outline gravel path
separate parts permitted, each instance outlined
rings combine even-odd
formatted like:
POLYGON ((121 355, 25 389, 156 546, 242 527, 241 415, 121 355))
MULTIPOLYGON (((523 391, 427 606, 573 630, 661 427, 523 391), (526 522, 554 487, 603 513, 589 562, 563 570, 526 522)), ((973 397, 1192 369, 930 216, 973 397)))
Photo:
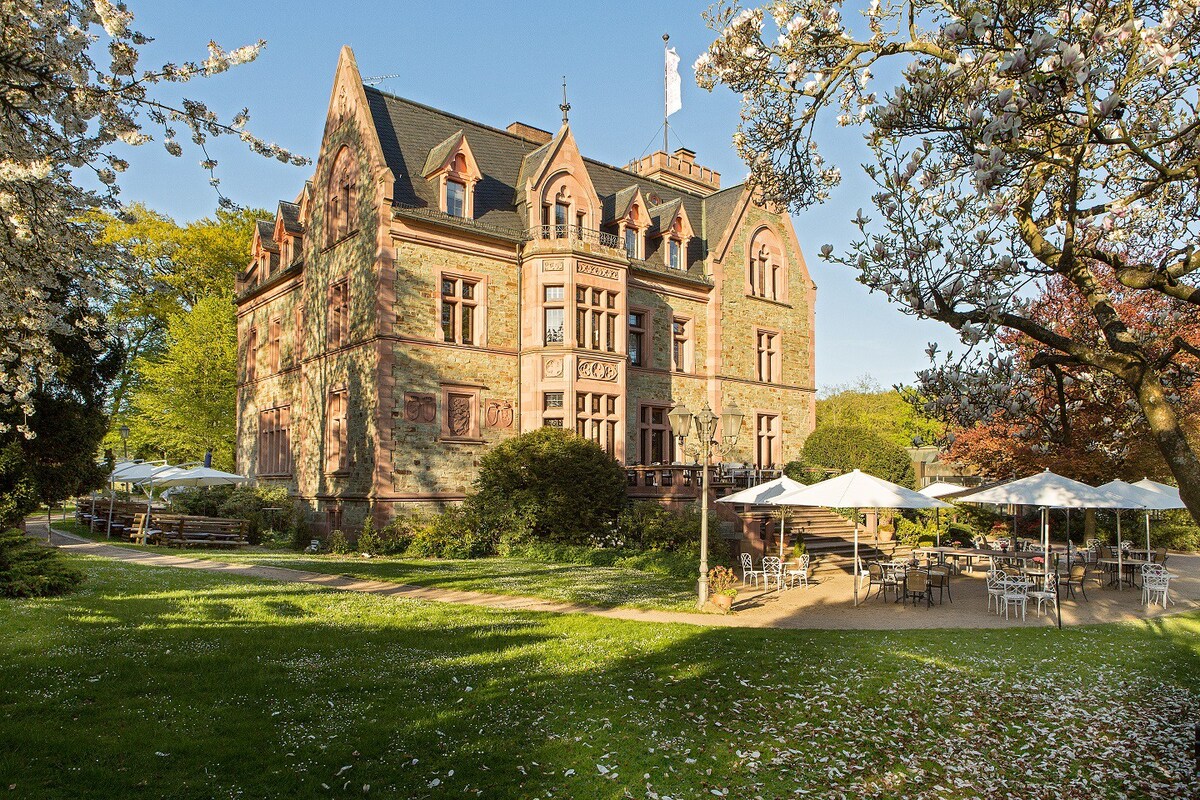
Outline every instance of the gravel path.
MULTIPOLYGON (((738 595, 733 615, 676 612, 619 607, 611 608, 537 598, 402 584, 263 565, 243 565, 181 555, 169 555, 94 542, 53 528, 53 543, 67 551, 152 566, 203 570, 284 582, 312 584, 328 588, 418 600, 464 604, 505 610, 575 613, 646 622, 761 628, 865 629, 991 628, 1017 626, 1052 626, 1053 616, 1038 616, 1031 602, 1026 620, 1007 620, 986 610, 986 594, 981 574, 964 574, 953 579, 953 599, 929 608, 908 606, 873 596, 857 608, 852 604, 852 579, 849 574, 827 577, 809 587, 770 592, 748 587, 738 595)), ((1139 589, 1088 588, 1088 601, 1064 599, 1063 625, 1143 621, 1168 614, 1200 609, 1200 555, 1173 554, 1168 568, 1180 577, 1172 583, 1172 606, 1144 608, 1139 589)), ((45 536, 46 523, 29 521, 29 533, 45 536)))

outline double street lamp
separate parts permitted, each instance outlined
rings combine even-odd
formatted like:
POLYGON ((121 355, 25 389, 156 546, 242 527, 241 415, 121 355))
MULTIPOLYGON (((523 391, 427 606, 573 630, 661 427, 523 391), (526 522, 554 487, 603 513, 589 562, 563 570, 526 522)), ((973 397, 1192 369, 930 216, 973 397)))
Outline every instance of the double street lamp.
POLYGON ((722 414, 718 415, 713 412, 706 400, 699 412, 693 413, 682 403, 675 406, 668 415, 672 431, 683 453, 700 461, 702 465, 701 494, 701 530, 698 596, 697 608, 703 608, 708 599, 708 515, 709 469, 712 454, 727 455, 736 445, 744 415, 735 403, 730 402, 722 414), (695 441, 689 443, 688 436, 694 429, 695 441), (715 437, 719 427, 721 436, 719 443, 715 437))

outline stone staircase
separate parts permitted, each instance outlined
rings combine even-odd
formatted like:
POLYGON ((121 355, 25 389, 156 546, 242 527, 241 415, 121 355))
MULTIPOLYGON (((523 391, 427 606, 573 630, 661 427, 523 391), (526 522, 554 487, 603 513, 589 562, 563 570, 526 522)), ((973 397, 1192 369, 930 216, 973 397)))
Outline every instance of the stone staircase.
MULTIPOLYGON (((812 562, 814 574, 837 571, 852 572, 854 541, 854 524, 842 516, 826 508, 788 508, 787 513, 787 534, 785 540, 789 545, 802 537, 812 562)), ((894 541, 876 542, 864 530, 860 530, 859 543, 859 555, 865 561, 881 558, 891 558, 907 556, 911 549, 894 541)), ((743 519, 748 522, 770 518, 774 520, 771 530, 776 530, 778 509, 758 507, 743 515, 743 519)))

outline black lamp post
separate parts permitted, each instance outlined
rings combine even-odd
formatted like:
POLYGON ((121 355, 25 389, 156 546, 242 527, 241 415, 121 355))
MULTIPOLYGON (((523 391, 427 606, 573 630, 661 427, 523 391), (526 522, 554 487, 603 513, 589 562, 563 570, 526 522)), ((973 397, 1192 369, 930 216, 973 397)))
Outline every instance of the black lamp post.
POLYGON ((118 431, 123 443, 123 460, 128 460, 127 441, 130 431, 129 427, 123 424, 118 431))

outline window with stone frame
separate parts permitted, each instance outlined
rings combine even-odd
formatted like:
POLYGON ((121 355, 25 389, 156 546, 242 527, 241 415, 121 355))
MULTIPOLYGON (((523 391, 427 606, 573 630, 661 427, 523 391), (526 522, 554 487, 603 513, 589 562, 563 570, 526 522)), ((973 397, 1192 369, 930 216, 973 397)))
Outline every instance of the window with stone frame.
POLYGON ((282 328, 282 322, 281 318, 277 317, 270 320, 268 331, 268 362, 269 370, 273 373, 277 373, 282 369, 281 350, 282 328))
POLYGON ((246 344, 245 351, 246 355, 245 366, 245 382, 255 382, 257 376, 258 346, 258 332, 256 328, 252 327, 247 331, 246 338, 246 344))
POLYGON ((304 343, 305 321, 305 317, 303 303, 298 295, 294 311, 294 330, 292 342, 292 365, 299 365, 303 358, 304 352, 303 341, 304 343))
POLYGON ((332 283, 329 288, 327 328, 327 350, 339 348, 348 343, 349 337, 349 282, 346 276, 332 283))
POLYGON ((263 410, 259 414, 259 445, 258 474, 265 476, 284 476, 292 474, 293 462, 290 444, 290 404, 263 410))
POLYGON ((441 440, 477 442, 481 440, 479 420, 480 390, 474 386, 444 385, 442 389, 442 415, 441 440))
POLYGON ((549 345, 563 344, 565 340, 565 298, 564 287, 560 285, 543 286, 543 296, 544 332, 543 345, 549 345))
POLYGON ((325 472, 334 473, 349 471, 350 466, 350 454, 348 424, 349 420, 349 395, 346 389, 330 391, 327 398, 326 421, 326 431, 325 472))
POLYGON ((576 392, 576 432, 579 436, 593 441, 610 455, 615 455, 618 421, 618 396, 613 394, 576 392))
POLYGON ((782 256, 782 248, 776 235, 769 228, 761 228, 752 238, 749 248, 748 277, 747 281, 748 293, 754 296, 782 302, 786 300, 786 271, 782 256))
POLYGON ((756 368, 756 380, 768 383, 781 383, 781 359, 780 336, 778 332, 763 330, 756 330, 757 357, 756 368))
POLYGON ((451 216, 462 218, 466 216, 466 196, 467 188, 462 182, 450 179, 445 180, 445 199, 446 213, 451 216))
POLYGON ((644 367, 649 365, 649 333, 647 325, 647 312, 640 310, 631 310, 628 316, 627 349, 630 365, 636 367, 644 367))
POLYGON ((441 279, 440 323, 443 340, 450 343, 472 345, 479 344, 479 334, 480 282, 475 279, 447 274, 442 274, 441 279))
POLYGON ((579 348, 610 352, 618 352, 618 292, 585 286, 576 286, 576 341, 579 348))
POLYGON ((560 391, 543 392, 543 427, 564 428, 563 420, 564 410, 564 392, 560 391))
POLYGON ((682 247, 681 242, 674 238, 668 240, 668 266, 677 270, 683 268, 682 247))
POLYGON ((640 463, 648 465, 673 463, 675 459, 675 442, 671 430, 668 416, 671 405, 651 405, 640 406, 638 421, 638 459, 640 463))
POLYGON ((692 321, 681 317, 674 317, 672 321, 672 370, 678 372, 689 373, 693 371, 692 321))
POLYGON ((780 463, 781 454, 780 418, 778 414, 758 413, 756 417, 756 437, 755 466, 760 469, 770 469, 775 467, 780 463))
POLYGON ((352 152, 349 147, 342 147, 335 159, 331 168, 326 205, 326 229, 328 242, 333 243, 354 231, 357 227, 354 215, 357 198, 357 166, 352 152))

